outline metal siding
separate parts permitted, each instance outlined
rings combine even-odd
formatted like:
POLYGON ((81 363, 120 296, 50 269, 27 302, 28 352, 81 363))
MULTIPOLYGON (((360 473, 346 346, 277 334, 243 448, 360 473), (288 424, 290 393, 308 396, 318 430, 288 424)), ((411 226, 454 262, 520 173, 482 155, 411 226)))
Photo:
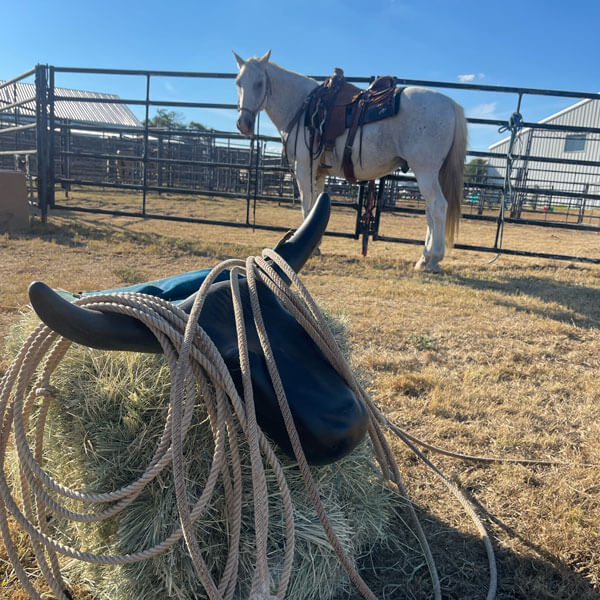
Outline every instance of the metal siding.
MULTIPOLYGON (((589 193, 600 194, 600 168, 596 167, 564 164, 551 164, 532 161, 527 162, 527 187, 553 188, 565 191, 583 191, 587 183, 589 193)), ((565 159, 587 160, 600 162, 600 134, 587 133, 584 151, 564 152, 566 133, 543 130, 534 130, 529 155, 565 159)), ((600 127, 600 100, 585 100, 539 122, 566 125, 600 127)), ((510 139, 508 138, 489 147, 489 151, 501 156, 490 158, 488 170, 490 176, 504 178, 506 167, 506 160, 504 156, 508 150, 510 139)), ((516 154, 526 154, 527 138, 531 129, 523 129, 518 136, 512 151, 516 154)), ((518 169, 524 166, 524 161, 518 160, 513 163, 513 181, 517 177, 518 169)))
MULTIPOLYGON (((140 127, 141 123, 126 105, 120 104, 66 101, 59 101, 60 96, 72 96, 82 98, 102 98, 107 100, 120 98, 117 95, 61 88, 55 88, 55 118, 98 124, 107 124, 140 127)), ((0 89, 0 104, 7 104, 36 97, 35 84, 18 83, 4 88, 0 89)), ((35 115, 35 102, 33 101, 18 108, 22 115, 35 115)))

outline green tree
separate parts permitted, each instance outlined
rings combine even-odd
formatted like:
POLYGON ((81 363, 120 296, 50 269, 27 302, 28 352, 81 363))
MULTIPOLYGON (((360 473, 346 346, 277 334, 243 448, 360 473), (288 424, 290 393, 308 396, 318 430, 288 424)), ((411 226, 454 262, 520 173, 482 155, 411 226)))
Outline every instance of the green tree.
POLYGON ((184 129, 187 127, 183 120, 183 115, 174 111, 168 111, 165 109, 158 109, 156 114, 152 118, 148 120, 148 126, 152 127, 170 129, 184 129))
POLYGON ((484 183, 487 178, 488 163, 487 160, 480 158, 474 158, 465 166, 464 177, 465 183, 469 184, 484 183))
POLYGON ((201 123, 196 121, 190 121, 188 125, 185 123, 183 115, 175 111, 159 108, 154 116, 148 120, 148 127, 170 129, 188 129, 200 132, 207 132, 211 130, 201 123))

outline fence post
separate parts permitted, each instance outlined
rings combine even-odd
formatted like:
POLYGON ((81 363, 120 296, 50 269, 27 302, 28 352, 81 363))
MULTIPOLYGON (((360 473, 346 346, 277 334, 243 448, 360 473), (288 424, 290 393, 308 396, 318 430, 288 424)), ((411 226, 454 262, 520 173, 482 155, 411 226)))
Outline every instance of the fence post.
POLYGON ((146 211, 147 187, 147 176, 149 133, 148 129, 149 127, 149 117, 150 95, 150 74, 146 74, 146 89, 145 114, 144 137, 142 159, 142 182, 143 186, 142 207, 142 213, 145 217, 146 211))
POLYGON ((49 208, 54 208, 55 202, 55 111, 55 78, 54 67, 51 65, 48 69, 49 85, 47 89, 48 115, 49 126, 47 140, 48 147, 47 176, 46 182, 47 188, 47 200, 49 208))
MULTIPOLYGON (((19 107, 15 107, 15 126, 19 127, 20 123, 20 114, 19 107)), ((16 81, 13 85, 13 102, 17 103, 17 84, 16 81)), ((15 132, 15 150, 19 150, 19 136, 18 132, 15 132)), ((15 163, 15 170, 19 170, 19 157, 16 153, 14 157, 15 163)))
POLYGON ((46 224, 48 209, 48 116, 47 91, 47 66, 38 64, 35 68, 36 108, 36 136, 37 158, 37 175, 38 205, 41 211, 42 222, 46 224))
MULTIPOLYGON (((385 176, 379 179, 379 186, 377 194, 375 217, 372 230, 372 240, 377 241, 379 233, 379 228, 381 217, 381 213, 383 208, 384 202, 385 189, 387 184, 387 180, 385 176)), ((391 185, 390 187, 390 196, 391 194, 391 185)))
MULTIPOLYGON (((577 222, 578 224, 582 224, 584 220, 585 215, 585 211, 587 199, 586 197, 580 199, 580 204, 578 217, 577 222)), ((583 187, 583 193, 586 194, 588 193, 589 185, 588 183, 585 183, 583 187)))
POLYGON ((255 136, 253 135, 250 142, 250 147, 248 163, 247 167, 247 171, 246 200, 246 225, 250 225, 250 205, 252 186, 252 178, 253 168, 252 170, 254 156, 255 136))

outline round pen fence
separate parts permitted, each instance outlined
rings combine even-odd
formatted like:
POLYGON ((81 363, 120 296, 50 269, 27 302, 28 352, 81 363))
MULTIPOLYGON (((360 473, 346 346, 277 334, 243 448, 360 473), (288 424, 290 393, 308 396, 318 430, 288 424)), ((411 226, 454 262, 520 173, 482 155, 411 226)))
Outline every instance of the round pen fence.
MULTIPOLYGON (((259 121, 253 141, 236 132, 210 130, 197 123, 153 127, 151 112, 159 109, 237 111, 234 103, 172 101, 155 97, 152 84, 157 80, 233 80, 236 74, 161 71, 71 68, 39 65, 34 69, 0 84, 0 168, 25 171, 30 185, 30 199, 45 220, 50 208, 285 231, 287 226, 256 221, 256 203, 293 204, 297 195, 294 181, 283 154, 280 138, 261 134, 259 121), (239 202, 239 218, 233 220, 211 215, 200 217, 153 210, 152 197, 173 195, 192 197, 196 202, 216 198, 239 202), (99 78, 95 89, 102 88, 104 76, 140 80, 145 91, 141 98, 121 98, 113 94, 70 90, 60 87, 60 78, 65 74, 99 78), (72 190, 96 190, 116 198, 106 205, 73 201, 72 190), (138 199, 119 207, 119 194, 138 199), (145 115, 138 121, 130 107, 145 115)), ((600 263, 600 257, 525 251, 503 246, 503 233, 506 223, 600 232, 600 128, 587 125, 600 123, 600 94, 525 88, 397 79, 398 84, 516 96, 515 110, 509 120, 468 118, 471 125, 501 128, 507 137, 485 151, 469 151, 464 183, 463 218, 494 223, 493 239, 479 245, 455 244, 460 249, 600 263), (541 122, 527 122, 521 113, 523 97, 548 96, 573 99, 578 110, 567 110, 541 122)), ((327 188, 335 205, 355 214, 346 230, 327 231, 327 235, 362 238, 364 250, 369 239, 422 245, 424 240, 394 236, 382 227, 388 213, 424 215, 424 204, 413 176, 397 172, 379 181, 377 189, 329 177, 327 188)), ((374 77, 347 77, 348 81, 360 84, 369 83, 374 77)), ((236 91, 231 81, 231 98, 236 91)))
POLYGON ((43 93, 42 81, 38 86, 37 76, 42 74, 41 69, 37 68, 26 72, 8 81, 0 81, 0 168, 26 172, 30 192, 29 197, 32 203, 36 202, 34 195, 34 181, 38 176, 37 156, 39 151, 37 130, 39 123, 38 107, 40 104, 37 93, 43 93), (37 78, 35 82, 24 85, 23 82, 32 79, 33 75, 37 78))

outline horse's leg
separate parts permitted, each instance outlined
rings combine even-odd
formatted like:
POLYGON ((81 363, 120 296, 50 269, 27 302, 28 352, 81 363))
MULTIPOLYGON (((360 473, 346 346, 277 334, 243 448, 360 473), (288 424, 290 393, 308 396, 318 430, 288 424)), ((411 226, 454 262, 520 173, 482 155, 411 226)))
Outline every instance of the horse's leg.
POLYGON ((445 246, 445 234, 447 203, 441 188, 437 172, 414 170, 419 188, 425 200, 426 206, 427 232, 423 254, 416 264, 414 269, 435 272, 441 272, 440 263, 444 256, 445 246))
MULTIPOLYGON (((311 205, 310 204, 311 209, 318 196, 323 192, 326 176, 322 173, 318 173, 313 182, 312 190, 311 205)), ((313 255, 317 256, 321 254, 320 247, 320 241, 318 246, 317 245, 313 251, 313 255)))
MULTIPOLYGON (((323 192, 325 180, 325 175, 319 172, 315 163, 311 169, 309 164, 296 162, 295 172, 297 185, 299 190, 303 218, 306 218, 318 196, 323 192)), ((320 250, 318 245, 313 252, 314 255, 320 255, 320 250)))
POLYGON ((300 196, 301 209, 303 218, 304 219, 310 211, 313 203, 312 198, 311 176, 310 167, 304 164, 304 162, 296 161, 295 164, 294 172, 300 196))
POLYGON ((323 192, 325 180, 325 175, 319 171, 315 162, 312 169, 308 163, 298 161, 295 165, 295 171, 296 180, 300 194, 302 213, 305 219, 319 194, 323 192))
POLYGON ((426 213, 427 227, 425 240, 423 252, 421 256, 415 265, 414 270, 421 271, 425 270, 431 254, 432 236, 433 224, 431 216, 429 212, 426 207, 426 213))

